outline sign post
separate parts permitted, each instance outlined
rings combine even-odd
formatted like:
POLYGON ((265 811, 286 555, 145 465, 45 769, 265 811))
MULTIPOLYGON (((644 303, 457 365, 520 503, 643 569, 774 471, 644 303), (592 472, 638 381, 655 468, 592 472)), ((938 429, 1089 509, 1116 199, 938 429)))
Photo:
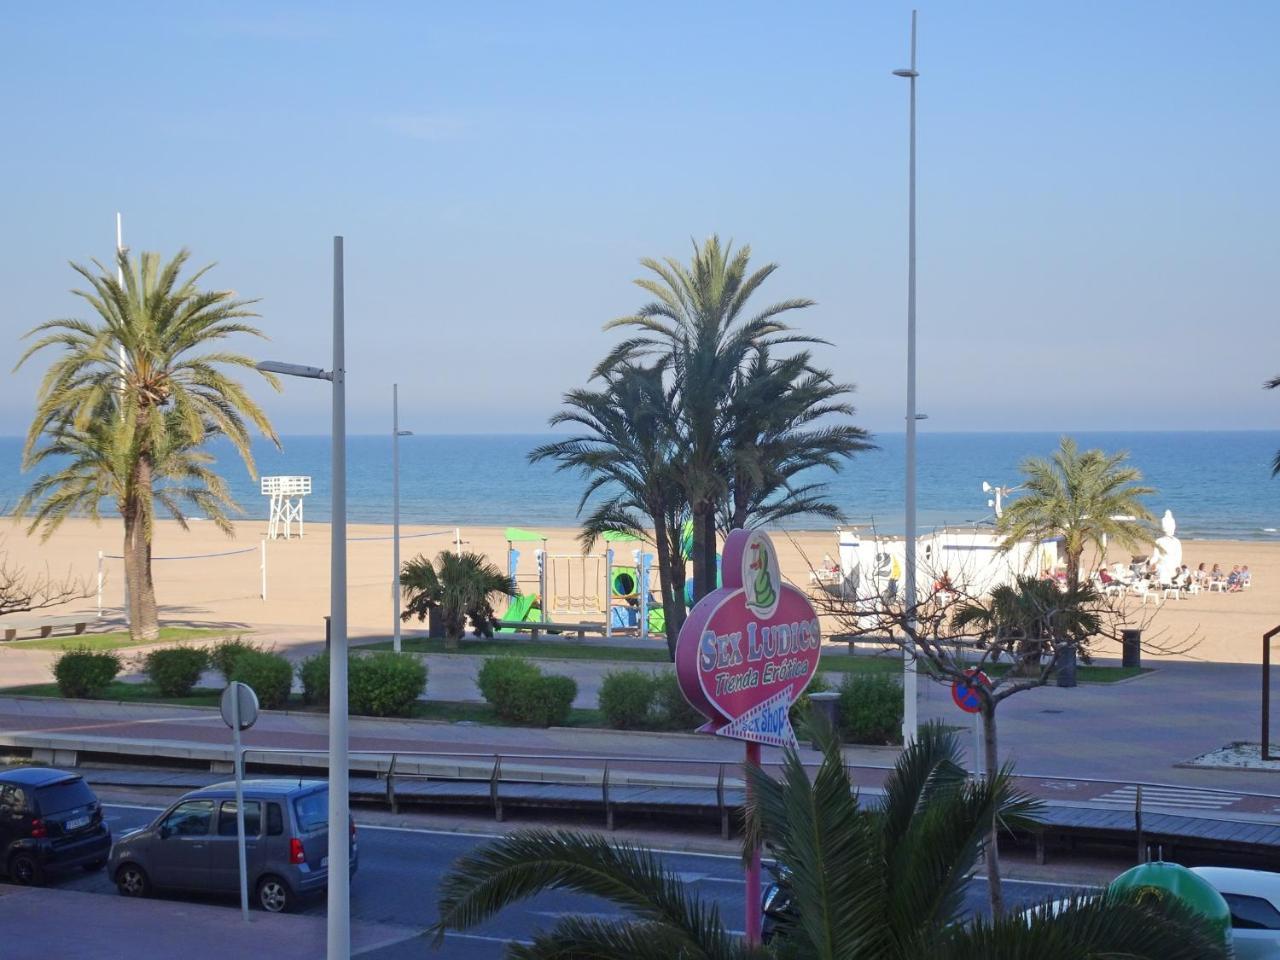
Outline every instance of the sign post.
MULTIPOLYGON (((739 529, 730 531, 723 548, 722 586, 708 594, 693 607, 678 636, 675 661, 680 689, 689 703, 709 720, 698 731, 745 741, 747 766, 760 766, 761 744, 784 748, 797 746, 788 711, 813 678, 819 662, 821 641, 818 617, 807 597, 798 589, 781 581, 776 552, 766 533, 739 529)), ((746 933, 749 944, 759 944, 761 931, 760 850, 755 849, 746 868, 746 933)))
POLYGON ((973 714, 975 722, 975 742, 973 764, 975 777, 980 777, 983 771, 981 723, 980 714, 983 698, 979 688, 991 689, 991 682, 988 676, 978 668, 970 668, 965 671, 965 679, 957 679, 952 683, 951 693, 953 701, 958 708, 967 713, 973 714))
POLYGON ((256 695, 252 688, 242 682, 232 681, 223 692, 220 702, 220 711, 224 722, 232 730, 236 809, 238 861, 240 897, 243 921, 249 922, 250 918, 248 905, 246 844, 244 812, 241 731, 252 727, 256 721, 259 707, 256 695))

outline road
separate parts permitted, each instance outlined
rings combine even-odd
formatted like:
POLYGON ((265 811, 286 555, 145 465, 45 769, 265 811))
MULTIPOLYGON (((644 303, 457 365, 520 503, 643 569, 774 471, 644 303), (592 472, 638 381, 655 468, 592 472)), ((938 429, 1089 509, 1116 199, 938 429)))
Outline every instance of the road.
MULTIPOLYGON (((482 926, 465 933, 452 934, 440 953, 427 953, 420 933, 436 919, 435 903, 439 881, 455 859, 485 842, 489 836, 359 823, 360 869, 352 884, 352 921, 378 924, 403 934, 398 940, 362 955, 375 960, 430 956, 475 959, 501 957, 505 942, 528 937, 531 931, 551 926, 559 916, 570 913, 617 916, 618 910, 594 898, 561 893, 544 895, 510 908, 482 926)), ((718 904, 729 928, 741 931, 744 917, 743 883, 738 859, 734 856, 664 851, 663 858, 700 897, 718 904)), ((162 808, 107 803, 105 812, 115 836, 149 823, 162 808)), ((1074 888, 1058 884, 1018 881, 1008 883, 1007 897, 1012 906, 1062 896, 1074 888)), ((55 887, 114 897, 118 895, 104 872, 90 875, 73 875, 55 882, 55 887)), ((977 877, 966 890, 965 909, 970 914, 986 912, 986 883, 977 877)), ((322 900, 307 903, 303 912, 321 917, 325 908, 322 900)), ((231 918, 238 904, 233 901, 213 901, 225 903, 231 918)))

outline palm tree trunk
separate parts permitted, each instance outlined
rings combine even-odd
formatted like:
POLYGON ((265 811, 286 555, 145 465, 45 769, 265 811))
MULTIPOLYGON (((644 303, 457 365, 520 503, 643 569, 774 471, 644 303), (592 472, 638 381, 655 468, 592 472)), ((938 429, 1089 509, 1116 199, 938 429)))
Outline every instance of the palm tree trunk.
POLYGON ((717 588, 717 537, 715 504, 711 503, 703 518, 704 528, 704 564, 706 571, 706 586, 701 595, 704 596, 717 588))
POLYGON ((159 636, 158 615, 151 569, 151 545, 146 535, 143 521, 135 507, 125 518, 125 531, 123 553, 125 568, 125 575, 128 592, 128 613, 131 638, 135 640, 156 640, 159 636))
POLYGON ((1067 556, 1066 569, 1066 575, 1067 585, 1072 588, 1079 587, 1079 578, 1081 555, 1079 552, 1069 552, 1067 556))
POLYGON ((704 522, 711 505, 704 500, 691 505, 692 519, 692 559, 694 584, 693 593, 693 600, 695 604, 709 591, 707 572, 706 551, 706 542, 707 526, 704 522))
MULTIPOLYGON (((985 855, 987 872, 990 904, 993 918, 1003 917, 1004 908, 998 848, 998 824, 993 820, 991 831, 987 838, 985 855)), ((999 764, 996 719, 996 703, 985 697, 982 706, 984 741, 984 762, 988 780, 993 779, 1000 768, 999 764)))
MULTIPOLYGON (((674 662, 676 641, 684 618, 684 612, 682 598, 677 609, 676 596, 676 589, 672 559, 673 552, 669 532, 662 523, 662 515, 660 511, 655 511, 655 543, 657 554, 660 590, 661 594, 667 645, 670 659, 674 662)), ((678 548, 674 554, 679 557, 678 548)))

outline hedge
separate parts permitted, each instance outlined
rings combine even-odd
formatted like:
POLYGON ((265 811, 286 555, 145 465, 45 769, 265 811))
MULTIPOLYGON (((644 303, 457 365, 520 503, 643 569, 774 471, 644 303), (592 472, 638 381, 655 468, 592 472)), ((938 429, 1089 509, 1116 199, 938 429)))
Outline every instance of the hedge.
POLYGON ((653 726, 653 710, 656 692, 654 678, 649 672, 637 669, 609 672, 603 679, 598 697, 598 706, 607 724, 614 729, 647 729, 653 726))
POLYGON ((188 697, 209 664, 209 654, 203 648, 176 646, 152 651, 145 656, 144 670, 161 695, 167 697, 188 697))
POLYGON ((845 675, 840 685, 839 712, 842 738, 848 742, 867 744, 900 743, 903 717, 903 693, 901 684, 889 675, 854 672, 845 675))
POLYGON ((70 698, 92 698, 101 693, 115 678, 121 668, 121 659, 112 651, 93 651, 84 646, 63 652, 58 658, 52 670, 62 696, 70 698))
POLYGON ((509 723, 537 726, 563 725, 568 720, 577 691, 577 684, 570 676, 544 675, 537 666, 518 657, 501 656, 486 659, 477 674, 476 683, 483 697, 494 707, 499 719, 509 723))
MULTIPOLYGON (((348 700, 351 713, 369 716, 411 716, 415 702, 426 688, 428 674, 426 665, 414 654, 382 652, 369 655, 350 655, 348 662, 348 700)), ((329 697, 329 657, 322 653, 305 659, 298 665, 297 672, 303 688, 303 700, 305 704, 327 706, 329 697)))
POLYGON ((262 709, 279 709, 287 706, 292 686, 293 668, 289 661, 281 655, 258 650, 243 651, 235 660, 230 680, 245 683, 253 689, 262 709))
POLYGON ((209 655, 210 665, 220 673, 226 682, 230 682, 236 660, 245 652, 263 652, 262 648, 258 645, 238 637, 221 641, 214 646, 209 655))

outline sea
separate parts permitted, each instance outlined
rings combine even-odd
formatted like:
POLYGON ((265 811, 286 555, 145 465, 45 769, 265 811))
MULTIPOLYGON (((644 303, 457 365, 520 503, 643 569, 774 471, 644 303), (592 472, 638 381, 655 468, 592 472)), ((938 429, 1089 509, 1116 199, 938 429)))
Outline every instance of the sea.
MULTIPOLYGON (((1085 432, 1072 434, 1081 447, 1126 452, 1154 492, 1146 505, 1158 516, 1171 509, 1181 538, 1280 540, 1280 477, 1271 477, 1271 466, 1280 444, 1280 431, 1235 431, 1227 432, 1085 432)), ((553 435, 414 435, 400 439, 402 523, 445 527, 488 525, 531 527, 575 525, 585 481, 573 472, 558 472, 552 463, 529 464, 527 453, 553 435)), ((1050 456, 1060 440, 1057 433, 921 433, 918 438, 918 515, 920 528, 989 522, 992 514, 982 482, 1011 487, 1019 482, 1019 464, 1029 456, 1050 456)), ((877 449, 858 455, 837 472, 822 471, 811 478, 828 482, 830 499, 844 512, 847 525, 871 525, 884 534, 900 533, 903 528, 904 434, 875 435, 877 449)), ((390 523, 392 510, 391 438, 387 435, 348 436, 348 517, 351 522, 390 523)), ((328 437, 299 435, 282 437, 282 450, 262 440, 253 444, 260 475, 310 475, 313 493, 305 500, 305 518, 322 522, 330 517, 330 446, 328 437)), ((266 518, 269 504, 226 440, 218 439, 209 448, 246 518, 266 518)), ((33 477, 21 471, 21 438, 0 438, 0 509, 11 510, 33 477)), ((784 525, 797 529, 821 529, 832 525, 825 518, 799 517, 784 525)))

